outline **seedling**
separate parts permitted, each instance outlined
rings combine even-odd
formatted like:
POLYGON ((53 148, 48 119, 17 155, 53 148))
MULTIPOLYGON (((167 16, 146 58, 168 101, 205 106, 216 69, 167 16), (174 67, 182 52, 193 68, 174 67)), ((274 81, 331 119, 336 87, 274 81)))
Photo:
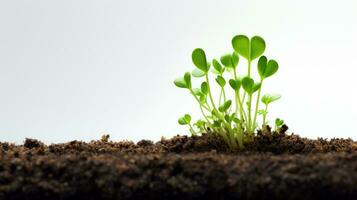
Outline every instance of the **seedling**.
MULTIPOLYGON (((246 35, 238 35, 232 38, 232 46, 234 50, 232 53, 225 54, 218 59, 212 59, 212 63, 208 61, 204 50, 200 48, 196 48, 192 53, 192 59, 195 69, 191 72, 186 72, 182 78, 178 78, 174 82, 177 87, 187 89, 198 104, 203 117, 192 125, 190 115, 186 114, 178 120, 179 124, 189 126, 190 132, 194 135, 205 132, 220 135, 232 149, 244 147, 244 143, 252 139, 254 136, 259 124, 263 126, 267 125, 268 106, 273 102, 279 99, 280 95, 265 94, 261 97, 262 87, 265 80, 275 74, 279 67, 278 62, 263 55, 266 47, 265 41, 260 36, 255 36, 249 39, 246 35), (247 73, 242 76, 238 76, 237 68, 239 67, 240 56, 247 60, 247 73), (252 63, 257 60, 258 81, 255 80, 251 73, 251 69, 252 63), (191 79, 191 75, 198 79, 203 79, 197 88, 193 88, 191 79), (219 88, 219 94, 214 96, 212 88, 214 86, 219 88), (230 85, 231 96, 226 92, 230 85), (209 80, 214 76, 216 84, 209 80), (258 114, 262 115, 261 122, 258 118, 258 114), (264 104, 264 108, 260 108, 260 103, 264 104), (195 126, 198 131, 195 131, 195 126)), ((284 122, 277 119, 275 125, 276 129, 281 127, 284 122)))
POLYGON ((281 118, 276 118, 275 123, 275 131, 278 132, 279 132, 281 128, 284 124, 284 120, 280 119, 281 118))

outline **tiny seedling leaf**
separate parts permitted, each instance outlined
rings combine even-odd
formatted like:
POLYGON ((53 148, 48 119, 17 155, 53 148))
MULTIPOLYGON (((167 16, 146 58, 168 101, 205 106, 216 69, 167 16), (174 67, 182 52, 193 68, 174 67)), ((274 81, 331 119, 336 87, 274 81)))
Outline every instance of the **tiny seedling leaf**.
POLYGON ((261 100, 265 105, 267 105, 281 98, 281 95, 277 94, 267 94, 263 95, 263 96, 261 100))
POLYGON ((219 62, 215 59, 214 58, 212 62, 214 70, 218 73, 216 74, 222 74, 224 71, 224 69, 219 62))
POLYGON ((195 66, 202 71, 206 72, 207 73, 209 69, 209 65, 208 65, 205 53, 203 49, 197 48, 192 52, 192 60, 195 66))
POLYGON ((185 120, 188 124, 191 123, 191 116, 189 114, 185 114, 184 117, 185 120))
POLYGON ((239 91, 239 90, 241 86, 241 81, 239 79, 233 80, 235 79, 230 79, 229 82, 230 86, 234 89, 232 90, 238 91, 239 91))
POLYGON ((186 83, 184 79, 185 78, 179 78, 175 80, 174 79, 174 83, 177 87, 182 88, 188 88, 186 83))
POLYGON ((224 78, 220 75, 218 75, 216 79, 216 82, 223 88, 225 86, 226 82, 224 78))
POLYGON ((244 35, 238 35, 234 37, 233 36, 232 43, 233 49, 238 53, 244 57, 244 58, 249 59, 249 56, 250 42, 248 37, 244 35))
POLYGON ((209 91, 209 88, 207 82, 202 82, 201 86, 201 90, 203 94, 207 95, 209 91))
POLYGON ((269 62, 265 56, 263 56, 259 58, 258 65, 258 70, 259 74, 262 78, 266 78, 270 76, 271 76, 276 73, 279 67, 277 62, 274 60, 269 60, 269 62))
POLYGON ((232 101, 231 100, 227 100, 224 104, 219 107, 218 110, 221 112, 226 112, 230 107, 232 103, 232 101))
POLYGON ((188 88, 191 88, 192 87, 191 80, 191 74, 188 72, 187 71, 184 75, 184 80, 188 88))
POLYGON ((276 118, 275 123, 276 127, 279 128, 284 124, 284 120, 280 119, 281 118, 276 118))

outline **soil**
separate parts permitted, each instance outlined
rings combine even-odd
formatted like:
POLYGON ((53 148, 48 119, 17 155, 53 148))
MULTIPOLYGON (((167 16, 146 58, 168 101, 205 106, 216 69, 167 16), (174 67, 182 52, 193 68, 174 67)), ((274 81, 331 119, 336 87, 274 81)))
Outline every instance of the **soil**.
POLYGON ((183 136, 177 136, 170 139, 163 138, 158 142, 143 140, 135 144, 129 141, 115 142, 109 140, 109 136, 103 136, 101 140, 88 143, 77 141, 61 144, 46 145, 35 139, 26 139, 23 145, 17 145, 6 143, 0 143, 0 200, 26 199, 30 200, 49 199, 67 200, 71 199, 82 200, 103 199, 107 200, 122 199, 236 199, 246 200, 257 199, 268 200, 272 199, 283 200, 337 199, 350 200, 357 200, 357 142, 350 139, 321 139, 313 140, 286 133, 288 127, 284 126, 279 133, 268 129, 258 132, 256 137, 242 150, 231 151, 219 137, 208 134, 193 137, 183 136))

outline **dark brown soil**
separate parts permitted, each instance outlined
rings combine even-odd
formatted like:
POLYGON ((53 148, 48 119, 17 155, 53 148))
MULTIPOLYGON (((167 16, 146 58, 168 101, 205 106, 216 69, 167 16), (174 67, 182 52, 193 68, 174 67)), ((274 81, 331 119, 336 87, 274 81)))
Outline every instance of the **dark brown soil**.
POLYGON ((210 135, 205 135, 197 137, 177 136, 171 139, 163 139, 156 143, 146 140, 142 140, 136 144, 128 141, 116 142, 109 141, 109 137, 103 136, 101 140, 88 143, 77 141, 61 144, 46 145, 36 140, 26 139, 23 145, 16 145, 5 143, 0 143, 0 199, 30 199, 54 199, 63 200, 72 199, 81 200, 104 199, 108 200, 117 199, 258 199, 279 199, 284 200, 297 199, 301 200, 320 199, 330 199, 357 200, 357 143, 350 139, 312 140, 293 135, 285 134, 286 127, 279 134, 268 130, 260 131, 251 143, 247 144, 245 150, 235 151, 230 151, 220 138, 210 135))

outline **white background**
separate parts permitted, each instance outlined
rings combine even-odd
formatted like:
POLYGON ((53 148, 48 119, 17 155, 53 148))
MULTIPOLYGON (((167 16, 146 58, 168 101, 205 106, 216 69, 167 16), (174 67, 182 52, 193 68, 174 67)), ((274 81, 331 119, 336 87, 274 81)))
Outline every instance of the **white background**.
MULTIPOLYGON (((192 98, 183 90, 174 87, 172 80, 193 69, 190 56, 193 49, 197 47, 204 48, 209 58, 218 57, 224 53, 232 51, 230 40, 235 34, 261 35, 267 43, 266 55, 277 60, 280 66, 277 76, 266 81, 265 92, 279 92, 284 97, 278 102, 271 106, 270 118, 282 117, 290 127, 290 131, 310 138, 322 137, 327 138, 340 137, 357 139, 356 75, 357 71, 356 51, 357 45, 357 3, 353 0, 304 0, 296 1, 278 0, 274 1, 238 0, 227 1, 189 0, 152 0, 148 1, 130 0, 57 0, 0 0, 0 140, 21 143, 25 137, 37 138, 48 143, 78 139, 87 141, 100 138, 102 133, 109 133, 114 140, 128 139, 136 141, 143 138, 159 140, 161 136, 169 137, 179 133, 186 134, 188 129, 177 124, 177 118, 188 111, 197 119, 199 110, 192 98)), ((245 68, 242 60, 240 67, 245 68)))

